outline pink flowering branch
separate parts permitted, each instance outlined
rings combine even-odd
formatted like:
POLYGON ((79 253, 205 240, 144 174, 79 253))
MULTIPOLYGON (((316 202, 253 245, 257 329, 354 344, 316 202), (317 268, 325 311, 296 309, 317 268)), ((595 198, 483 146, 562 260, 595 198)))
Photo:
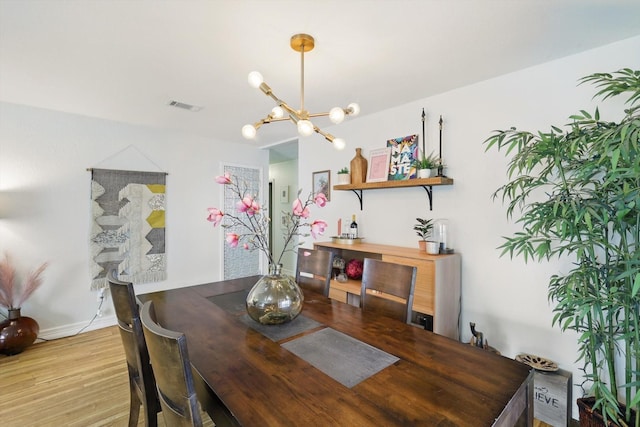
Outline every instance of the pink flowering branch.
MULTIPOLYGON (((249 193, 246 188, 241 188, 236 179, 228 174, 218 176, 214 179, 219 184, 228 186, 237 198, 236 208, 234 213, 225 213, 217 208, 208 208, 209 213, 207 220, 213 223, 214 227, 220 225, 224 228, 231 228, 235 231, 227 233, 225 240, 232 247, 237 247, 241 242, 243 248, 247 250, 260 250, 266 255, 270 264, 274 263, 273 253, 270 249, 268 238, 269 224, 271 220, 267 215, 266 210, 255 199, 255 195, 249 193), (239 228, 245 232, 238 232, 239 228)), ((311 194, 304 203, 299 199, 301 189, 297 197, 292 204, 291 212, 284 212, 287 232, 284 238, 284 247, 282 252, 275 263, 280 264, 284 253, 295 249, 294 240, 295 236, 305 237, 309 235, 302 230, 308 227, 314 239, 323 234, 327 226, 326 222, 322 220, 317 220, 310 223, 302 221, 308 219, 310 215, 310 207, 314 204, 319 207, 324 207, 327 202, 326 197, 323 193, 311 194)))

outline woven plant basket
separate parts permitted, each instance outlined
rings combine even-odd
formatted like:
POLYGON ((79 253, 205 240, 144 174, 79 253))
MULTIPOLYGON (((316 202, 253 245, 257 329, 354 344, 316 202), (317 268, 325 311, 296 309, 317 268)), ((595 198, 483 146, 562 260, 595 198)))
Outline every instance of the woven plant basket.
MULTIPOLYGON (((593 408, 595 401, 595 397, 588 397, 586 398, 581 398, 577 399, 577 403, 579 410, 579 415, 580 427, 614 427, 618 425, 609 420, 605 423, 602 414, 598 411, 594 411, 593 408)), ((638 414, 632 413, 632 422, 628 425, 632 426, 635 425, 635 418, 638 414)), ((623 404, 620 409, 624 412, 625 408, 623 404)))

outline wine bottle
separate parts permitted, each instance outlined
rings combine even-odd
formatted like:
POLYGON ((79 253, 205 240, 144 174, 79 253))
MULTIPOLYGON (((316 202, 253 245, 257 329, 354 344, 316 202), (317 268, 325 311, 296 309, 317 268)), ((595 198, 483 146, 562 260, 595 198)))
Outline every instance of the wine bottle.
POLYGON ((353 239, 358 238, 358 226, 356 220, 356 214, 352 215, 352 221, 350 225, 350 239, 351 237, 353 239))

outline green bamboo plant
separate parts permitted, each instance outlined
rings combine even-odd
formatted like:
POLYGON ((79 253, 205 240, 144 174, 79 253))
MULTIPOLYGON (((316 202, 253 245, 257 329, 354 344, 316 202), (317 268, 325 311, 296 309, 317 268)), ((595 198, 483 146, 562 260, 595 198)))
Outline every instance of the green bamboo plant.
POLYGON ((484 142, 487 150, 494 147, 511 157, 507 169, 509 182, 495 191, 493 198, 502 198, 508 218, 515 218, 523 229, 508 237, 500 247, 502 255, 519 256, 526 260, 547 260, 553 257, 562 257, 571 260, 571 267, 567 273, 551 276, 548 286, 548 299, 555 304, 553 323, 563 330, 573 330, 578 333, 579 359, 583 362, 583 388, 590 387, 589 395, 595 398, 594 409, 600 411, 605 419, 619 425, 640 425, 640 259, 640 70, 623 69, 612 73, 597 73, 582 78, 579 82, 593 84, 597 90, 595 97, 605 99, 621 95, 627 97, 622 119, 618 123, 601 120, 598 109, 593 114, 583 111, 570 117, 571 122, 563 128, 552 126, 550 130, 533 133, 512 129, 496 131, 484 142), (616 360, 620 361, 624 372, 616 372, 616 360))

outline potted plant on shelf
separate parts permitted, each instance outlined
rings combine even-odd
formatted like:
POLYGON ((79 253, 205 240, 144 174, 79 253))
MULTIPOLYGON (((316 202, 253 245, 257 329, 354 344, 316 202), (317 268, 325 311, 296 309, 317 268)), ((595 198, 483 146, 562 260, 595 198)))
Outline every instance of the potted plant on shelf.
MULTIPOLYGON (((427 251, 427 246, 428 240, 431 236, 433 228, 433 220, 431 219, 416 218, 417 223, 413 226, 413 230, 414 230, 420 239, 418 242, 420 250, 427 251)), ((431 243, 436 243, 437 247, 437 242, 428 242, 431 243)))
POLYGON ((337 172, 338 176, 338 184, 341 185, 347 185, 351 183, 350 175, 348 167, 344 167, 337 172))
POLYGON ((46 262, 35 270, 27 274, 20 293, 16 285, 16 270, 8 254, 5 254, 4 260, 0 261, 0 306, 7 308, 7 320, 0 323, 0 353, 8 355, 19 354, 36 340, 39 329, 38 321, 26 316, 21 316, 21 306, 42 283, 41 275, 47 266, 46 262))
POLYGON ((426 157, 423 152, 422 155, 416 162, 417 174, 417 178, 430 178, 433 174, 432 170, 437 168, 439 160, 438 157, 431 153, 426 157))
POLYGON ((625 95, 628 108, 621 112, 619 122, 602 121, 597 107, 593 116, 584 110, 569 118, 573 121, 564 128, 552 126, 550 130, 531 133, 514 129, 496 132, 485 141, 487 150, 493 147, 513 155, 508 164, 509 181, 493 194, 508 202, 507 217, 516 217, 522 228, 501 245, 502 253, 540 261, 554 257, 566 257, 571 264, 571 270, 551 277, 548 286, 549 300, 555 302, 553 323, 563 330, 574 330, 578 333, 579 359, 583 361, 584 381, 583 388, 590 386, 588 397, 578 399, 581 425, 640 425, 640 106, 640 70, 623 69, 611 74, 599 73, 583 77, 579 82, 595 84, 602 99, 625 95), (602 417, 599 423, 590 420, 591 415, 602 417))

